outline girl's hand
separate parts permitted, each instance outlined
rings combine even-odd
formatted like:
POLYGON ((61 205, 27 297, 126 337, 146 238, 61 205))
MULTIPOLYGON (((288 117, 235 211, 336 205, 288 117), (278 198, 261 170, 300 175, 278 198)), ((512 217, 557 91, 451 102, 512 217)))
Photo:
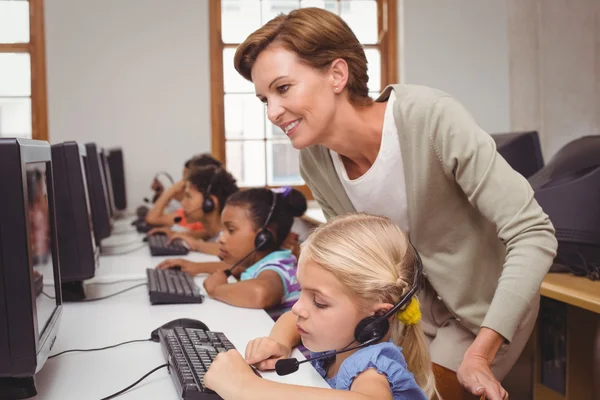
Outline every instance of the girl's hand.
POLYGON ((291 357, 292 349, 280 343, 269 337, 264 337, 255 339, 249 342, 246 348, 245 357, 247 363, 255 366, 260 370, 274 370, 277 360, 291 357))
POLYGON ((147 236, 151 236, 157 234, 163 234, 167 236, 167 237, 171 237, 173 235, 173 231, 169 228, 171 227, 155 227, 157 228, 152 228, 149 232, 148 230, 147 236))
POLYGON ((169 244, 176 240, 179 240, 183 242, 192 250, 197 251, 197 246, 196 242, 197 240, 191 238, 187 235, 185 233, 177 232, 179 233, 174 233, 170 235, 169 234, 170 241, 169 239, 169 244))
POLYGON ((179 258, 177 259, 169 259, 162 262, 158 264, 156 268, 161 269, 169 269, 179 267, 181 268, 181 271, 185 272, 193 276, 197 274, 197 270, 198 268, 196 264, 188 260, 179 258))
POLYGON ((205 280, 203 284, 206 292, 209 296, 213 297, 214 290, 219 286, 227 284, 227 275, 222 271, 218 271, 213 273, 208 277, 205 280))
POLYGON ((251 392, 253 384, 260 378, 254 373, 249 365, 245 362, 240 353, 236 350, 230 350, 226 352, 219 353, 211 365, 205 376, 204 381, 206 387, 216 392, 225 399, 238 399, 242 393, 246 391, 251 392))

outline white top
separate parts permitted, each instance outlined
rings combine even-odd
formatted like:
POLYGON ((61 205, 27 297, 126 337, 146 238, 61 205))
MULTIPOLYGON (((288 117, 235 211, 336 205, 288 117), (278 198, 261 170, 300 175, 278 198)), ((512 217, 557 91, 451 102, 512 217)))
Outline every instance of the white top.
POLYGON ((403 163, 398 135, 393 113, 393 105, 396 98, 392 90, 385 111, 381 145, 377 158, 369 170, 359 178, 353 180, 349 178, 340 156, 330 149, 330 153, 336 172, 350 200, 357 211, 380 215, 390 218, 393 222, 407 233, 409 227, 408 222, 407 199, 403 163))

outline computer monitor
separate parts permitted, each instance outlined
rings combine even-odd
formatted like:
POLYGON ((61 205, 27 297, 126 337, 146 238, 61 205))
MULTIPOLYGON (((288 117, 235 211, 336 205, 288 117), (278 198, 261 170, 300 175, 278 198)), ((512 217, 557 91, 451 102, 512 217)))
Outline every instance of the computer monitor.
POLYGON ((127 202, 125 176, 123 150, 119 148, 108 149, 107 158, 108 164, 110 171, 110 177, 111 177, 115 208, 119 211, 125 211, 127 207, 127 202))
POLYGON ((0 399, 17 399, 33 397, 36 393, 34 376, 43 366, 55 342, 62 309, 60 274, 55 217, 55 204, 50 144, 46 142, 3 137, 0 141, 0 192, 2 196, 0 211, 0 399))
POLYGON ((52 145, 52 156, 56 205, 56 219, 59 242, 59 252, 61 268, 63 301, 75 301, 85 299, 85 293, 83 285, 84 280, 93 278, 98 264, 99 249, 96 245, 94 237, 92 217, 83 158, 87 155, 85 146, 72 141, 52 145))
POLYGON ((105 182, 102 171, 103 169, 101 161, 96 145, 92 143, 85 144, 86 154, 84 157, 89 195, 91 202, 94 232, 94 236, 98 247, 103 239, 109 237, 111 233, 112 229, 107 191, 105 182))
POLYGON ((106 188, 107 198, 111 218, 114 218, 116 213, 116 208, 114 204, 114 194, 111 175, 106 152, 104 149, 99 149, 99 155, 101 162, 102 168, 101 173, 103 177, 106 188))
POLYGON ((501 133, 491 135, 496 142, 497 150, 509 164, 512 168, 521 174, 526 178, 530 177, 544 166, 544 162, 541 149, 538 133, 537 131, 531 131, 529 132, 501 133))
POLYGON ((535 192, 535 198, 550 218, 556 230, 556 236, 559 243, 557 259, 557 263, 584 269, 594 265, 600 270, 600 136, 587 136, 572 141, 559 150, 545 167, 532 176, 529 181, 535 192))

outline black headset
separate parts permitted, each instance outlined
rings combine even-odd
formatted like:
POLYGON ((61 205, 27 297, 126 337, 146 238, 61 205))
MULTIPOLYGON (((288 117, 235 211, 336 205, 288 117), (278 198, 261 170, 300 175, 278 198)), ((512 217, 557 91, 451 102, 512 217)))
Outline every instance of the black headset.
POLYGON ((272 232, 267 229, 275 210, 277 203, 277 193, 272 191, 273 197, 272 203, 267 217, 260 230, 255 237, 254 246, 257 251, 263 251, 269 249, 275 245, 275 238, 272 232))
POLYGON ((361 344, 369 342, 370 343, 379 342, 387 333, 389 329, 389 317, 395 314, 400 309, 410 301, 422 285, 422 275, 423 265, 419 254, 415 249, 415 273, 414 282, 408 293, 396 304, 388 311, 384 314, 380 316, 375 315, 367 317, 360 321, 355 329, 354 335, 357 342, 361 344))
POLYGON ((202 210, 204 214, 209 214, 214 211, 216 205, 212 198, 210 197, 212 188, 214 181, 221 169, 222 168, 216 167, 215 171, 205 192, 203 196, 204 198, 202 205, 202 210))

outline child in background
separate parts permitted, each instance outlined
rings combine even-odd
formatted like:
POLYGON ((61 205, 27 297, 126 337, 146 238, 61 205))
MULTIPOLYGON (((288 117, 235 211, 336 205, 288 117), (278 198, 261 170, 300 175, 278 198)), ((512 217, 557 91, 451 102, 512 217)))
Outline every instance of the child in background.
POLYGON ((169 235, 171 232, 171 226, 175 225, 175 218, 179 219, 178 225, 192 232, 200 232, 196 237, 203 237, 203 226, 199 223, 188 223, 185 218, 181 204, 184 194, 186 180, 192 171, 197 168, 208 166, 222 167, 221 162, 217 160, 209 154, 201 154, 190 159, 185 162, 181 180, 175 183, 167 189, 155 179, 152 186, 153 190, 161 194, 146 215, 146 222, 151 225, 161 226, 150 231, 149 235, 161 232, 169 235))
POLYGON ((288 311, 299 296, 299 287, 295 277, 297 260, 290 250, 280 248, 288 236, 295 216, 300 216, 305 212, 307 205, 306 200, 300 191, 287 187, 278 192, 262 188, 240 191, 229 198, 223 211, 221 218, 224 229, 219 241, 220 248, 219 257, 224 261, 215 263, 196 263, 180 259, 172 263, 162 263, 158 268, 168 268, 178 264, 182 270, 194 275, 201 273, 213 273, 204 283, 207 294, 218 300, 241 307, 266 309, 272 318, 277 319, 283 312, 288 311), (236 283, 229 284, 223 270, 234 267, 231 273, 241 280, 236 283))
POLYGON ((202 239, 197 239, 178 233, 170 235, 170 241, 179 240, 185 241, 191 250, 213 255, 218 255, 219 249, 218 238, 223 228, 221 221, 221 214, 228 198, 239 190, 234 177, 224 169, 212 166, 208 166, 192 170, 186 181, 184 196, 182 200, 183 214, 189 223, 201 223, 204 228, 204 234, 202 239))
POLYGON ((415 294, 420 286, 422 267, 420 258, 404 233, 387 218, 363 214, 352 214, 335 218, 320 227, 303 243, 297 275, 302 291, 292 311, 279 318, 268 337, 252 340, 246 348, 245 359, 235 349, 219 354, 205 376, 205 384, 226 400, 263 399, 408 399, 421 400, 430 399, 436 394, 434 378, 426 340, 420 324, 420 309, 415 294), (329 351, 341 352, 323 359, 312 361, 314 368, 337 391, 278 383, 256 377, 248 364, 252 364, 263 370, 275 369, 277 359, 286 359, 300 342, 310 350, 313 356, 325 355, 329 351))

